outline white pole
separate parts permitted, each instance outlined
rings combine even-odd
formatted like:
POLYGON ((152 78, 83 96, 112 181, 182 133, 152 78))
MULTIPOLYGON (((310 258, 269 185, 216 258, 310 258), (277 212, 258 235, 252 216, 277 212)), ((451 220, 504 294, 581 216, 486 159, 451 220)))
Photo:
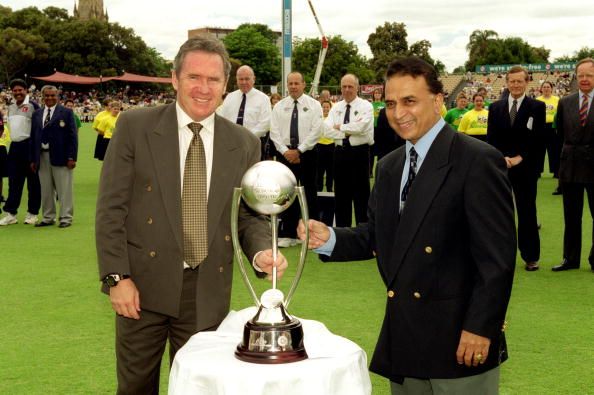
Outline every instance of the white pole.
POLYGON ((283 56, 282 63, 282 72, 281 93, 284 97, 288 94, 288 90, 286 84, 288 74, 290 74, 291 70, 292 48, 292 0, 282 0, 283 4, 282 17, 283 56))

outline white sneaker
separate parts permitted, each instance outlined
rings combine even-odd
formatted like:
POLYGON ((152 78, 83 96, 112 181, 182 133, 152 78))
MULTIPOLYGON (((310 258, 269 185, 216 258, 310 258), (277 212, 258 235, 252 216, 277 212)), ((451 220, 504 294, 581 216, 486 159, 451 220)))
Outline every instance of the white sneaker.
POLYGON ((18 218, 10 213, 6 213, 6 215, 1 219, 0 220, 0 226, 4 226, 18 223, 18 218))
POLYGON ((24 224, 34 225, 35 224, 38 222, 38 218, 37 215, 32 214, 28 212, 27 212, 26 216, 24 220, 24 224))
POLYGON ((279 238, 278 241, 278 247, 282 248, 295 246, 297 243, 296 239, 288 238, 279 238))

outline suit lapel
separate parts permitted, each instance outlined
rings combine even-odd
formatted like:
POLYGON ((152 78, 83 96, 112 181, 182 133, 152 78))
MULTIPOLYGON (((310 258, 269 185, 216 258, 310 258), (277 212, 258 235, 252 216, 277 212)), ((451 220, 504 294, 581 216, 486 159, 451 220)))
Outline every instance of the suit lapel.
POLYGON ((179 143, 176 110, 175 104, 171 104, 166 110, 154 130, 148 132, 148 143, 156 173, 158 183, 161 187, 160 189, 165 208, 177 242, 181 250, 183 250, 181 214, 181 185, 179 143))
POLYGON ((209 246, 213 242, 215 233, 213 230, 217 228, 221 216, 232 195, 232 188, 240 185, 235 185, 235 181, 238 177, 237 173, 242 167, 235 165, 241 163, 241 153, 244 151, 239 149, 241 144, 234 136, 233 131, 226 126, 223 119, 215 114, 214 140, 213 147, 213 161, 210 182, 208 202, 208 238, 209 246))
POLYGON ((435 196, 442 186, 451 167, 449 160, 449 153, 455 133, 446 125, 439 133, 435 139, 410 190, 405 208, 402 212, 397 226, 394 245, 395 250, 394 261, 390 265, 387 272, 388 278, 388 284, 392 282, 405 258, 408 251, 428 211, 435 196))

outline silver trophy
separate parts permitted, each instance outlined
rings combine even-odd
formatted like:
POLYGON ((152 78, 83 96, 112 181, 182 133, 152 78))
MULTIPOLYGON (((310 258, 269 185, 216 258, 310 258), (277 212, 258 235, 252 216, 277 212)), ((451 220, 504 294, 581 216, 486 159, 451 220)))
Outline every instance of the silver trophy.
POLYGON ((287 363, 306 359, 307 355, 303 343, 303 330, 300 321, 288 314, 287 309, 302 274, 307 252, 309 233, 306 226, 306 240, 303 241, 296 273, 286 298, 281 290, 277 288, 277 279, 276 266, 272 270, 272 288, 267 290, 258 298, 247 275, 238 234, 238 216, 241 199, 252 209, 261 214, 270 215, 272 235, 272 250, 275 261, 278 253, 278 215, 287 209, 293 202, 297 196, 300 204, 302 220, 307 224, 308 216, 304 188, 298 186, 295 176, 287 166, 275 161, 263 161, 255 164, 245 173, 241 183, 241 188, 235 188, 232 202, 231 227, 234 250, 244 282, 258 308, 257 314, 245 324, 242 342, 238 345, 235 354, 238 359, 249 362, 267 364, 287 363))

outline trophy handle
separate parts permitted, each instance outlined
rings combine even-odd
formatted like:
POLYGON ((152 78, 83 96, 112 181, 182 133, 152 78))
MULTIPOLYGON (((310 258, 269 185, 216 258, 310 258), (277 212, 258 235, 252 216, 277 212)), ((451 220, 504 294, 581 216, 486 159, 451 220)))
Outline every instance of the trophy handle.
POLYGON ((308 219, 309 221, 307 202, 305 196, 305 190, 303 186, 294 187, 299 201, 302 219, 305 225, 305 240, 303 240, 299 257, 299 261, 295 276, 292 283, 284 303, 284 304, 287 309, 300 279, 302 274, 308 249, 309 235, 308 219))
POLYGON ((231 234, 235 255, 238 262, 243 280, 251 295, 257 307, 260 307, 260 301, 256 294, 254 289, 248 278, 243 259, 243 251, 239 242, 238 227, 238 221, 239 209, 241 202, 241 198, 242 188, 234 188, 231 211, 231 234))

